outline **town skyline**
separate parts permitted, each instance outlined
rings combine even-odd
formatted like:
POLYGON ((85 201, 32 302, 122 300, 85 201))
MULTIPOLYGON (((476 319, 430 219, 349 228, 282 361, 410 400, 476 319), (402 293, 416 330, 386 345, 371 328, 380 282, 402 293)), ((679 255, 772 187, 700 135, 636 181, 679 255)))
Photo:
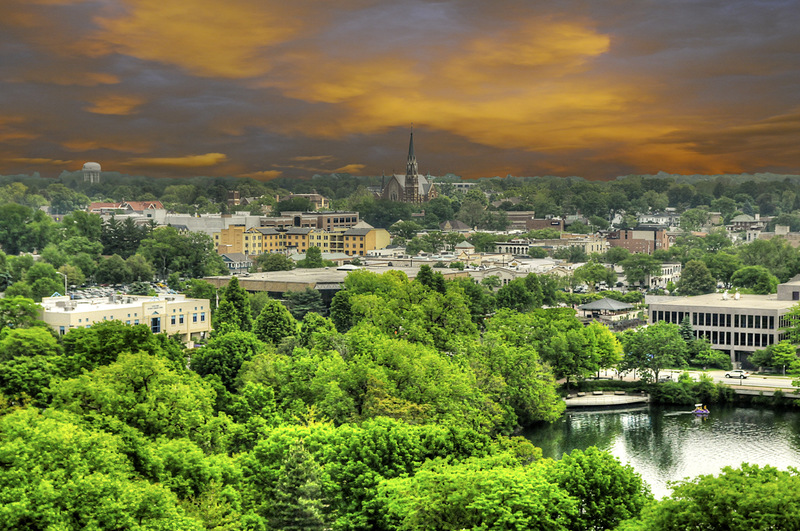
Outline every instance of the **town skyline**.
POLYGON ((107 171, 159 177, 228 176, 266 179, 333 173, 372 175, 403 173, 408 134, 413 123, 421 174, 453 173, 469 179, 498 176, 574 176, 605 180, 628 174, 800 173, 800 156, 793 144, 800 129, 800 70, 795 59, 800 43, 796 30, 800 14, 795 1, 626 3, 567 0, 538 5, 521 2, 338 2, 336 6, 314 1, 292 4, 230 0, 223 8, 206 0, 187 4, 146 0, 9 0, 0 28, 0 175, 36 172, 53 177, 96 160, 107 171))

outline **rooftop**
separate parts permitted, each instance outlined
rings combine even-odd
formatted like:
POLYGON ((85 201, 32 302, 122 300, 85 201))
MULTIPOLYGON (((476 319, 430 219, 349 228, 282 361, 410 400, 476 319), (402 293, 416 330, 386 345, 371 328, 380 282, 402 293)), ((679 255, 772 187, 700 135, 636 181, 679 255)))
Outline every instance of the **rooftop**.
POLYGON ((673 306, 680 307, 691 306, 696 308, 701 307, 717 309, 733 309, 737 308, 746 309, 750 308, 773 309, 785 309, 796 305, 799 301, 785 300, 779 300, 776 294, 766 295, 740 294, 738 301, 733 294, 729 293, 726 300, 721 292, 689 297, 660 297, 656 299, 647 297, 647 304, 657 304, 663 306, 673 306))
POLYGON ((175 302, 187 302, 201 299, 190 299, 183 295, 177 294, 173 295, 145 296, 119 294, 106 297, 100 297, 91 299, 71 300, 68 296, 45 297, 40 304, 44 310, 48 312, 61 311, 84 311, 107 310, 140 307, 144 303, 175 302))

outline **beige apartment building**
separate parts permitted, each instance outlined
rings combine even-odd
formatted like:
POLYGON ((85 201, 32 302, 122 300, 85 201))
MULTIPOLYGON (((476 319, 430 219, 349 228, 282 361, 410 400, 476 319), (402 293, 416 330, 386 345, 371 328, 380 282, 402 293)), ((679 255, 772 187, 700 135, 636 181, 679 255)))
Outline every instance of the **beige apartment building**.
POLYGON ((154 332, 180 336, 182 343, 192 346, 197 341, 206 337, 211 330, 211 307, 209 299, 190 299, 183 295, 155 296, 115 295, 107 297, 81 300, 72 300, 66 296, 45 297, 41 303, 41 319, 61 335, 75 328, 88 328, 97 323, 116 320, 131 325, 145 324, 154 332))
POLYGON ((347 229, 336 229, 330 230, 306 227, 293 227, 286 229, 280 229, 265 227, 257 227, 246 229, 244 225, 234 225, 212 235, 216 251, 220 254, 241 253, 245 255, 258 255, 271 252, 293 252, 304 253, 311 247, 319 247, 322 252, 343 253, 352 256, 366 256, 368 251, 386 248, 392 239, 386 229, 377 229, 362 221, 355 226, 347 229))

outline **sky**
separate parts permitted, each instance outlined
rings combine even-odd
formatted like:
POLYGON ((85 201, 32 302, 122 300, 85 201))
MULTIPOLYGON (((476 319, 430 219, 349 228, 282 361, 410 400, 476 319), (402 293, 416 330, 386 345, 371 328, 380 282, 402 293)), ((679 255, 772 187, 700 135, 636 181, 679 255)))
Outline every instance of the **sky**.
POLYGON ((608 179, 630 174, 800 173, 800 0, 440 0, 0 0, 0 174, 33 173, 53 177, 92 161, 124 174, 180 177, 213 176, 309 178, 315 174, 387 175, 404 171, 411 125, 421 174, 457 174, 465 178, 548 175, 608 179))

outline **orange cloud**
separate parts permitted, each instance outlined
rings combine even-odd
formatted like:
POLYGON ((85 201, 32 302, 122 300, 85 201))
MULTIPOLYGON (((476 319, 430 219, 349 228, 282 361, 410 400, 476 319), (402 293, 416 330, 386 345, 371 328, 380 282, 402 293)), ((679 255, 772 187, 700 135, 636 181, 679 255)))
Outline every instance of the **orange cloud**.
POLYGON ((22 157, 18 158, 11 158, 7 160, 11 162, 29 165, 40 165, 63 166, 68 166, 74 164, 74 161, 70 160, 64 160, 44 158, 27 158, 22 157))
POLYGON ((227 155, 220 153, 209 153, 201 155, 191 155, 180 157, 146 157, 130 159, 121 164, 132 167, 175 168, 190 168, 211 167, 223 163, 227 161, 227 155))
POLYGON ((147 60, 178 66, 195 75, 239 79, 262 75, 271 70, 274 60, 268 50, 296 36, 306 27, 307 21, 301 10, 293 9, 286 2, 267 2, 260 0, 227 0, 222 8, 218 0, 197 0, 189 3, 158 0, 127 0, 127 12, 120 16, 108 14, 96 17, 95 21, 101 28, 100 32, 80 43, 88 54, 106 54, 112 51, 147 60))
POLYGON ((360 175, 367 166, 363 164, 349 164, 344 166, 343 166, 332 171, 332 173, 347 173, 351 174, 360 175))
POLYGON ((115 115, 129 115, 134 113, 139 106, 145 102, 144 98, 135 96, 117 95, 109 95, 101 98, 93 102, 90 106, 86 107, 87 111, 98 114, 115 115))
POLYGON ((282 176, 283 172, 275 170, 263 170, 265 171, 252 172, 248 173, 240 174, 239 177, 246 178, 250 178, 258 180, 269 180, 277 178, 282 176))

